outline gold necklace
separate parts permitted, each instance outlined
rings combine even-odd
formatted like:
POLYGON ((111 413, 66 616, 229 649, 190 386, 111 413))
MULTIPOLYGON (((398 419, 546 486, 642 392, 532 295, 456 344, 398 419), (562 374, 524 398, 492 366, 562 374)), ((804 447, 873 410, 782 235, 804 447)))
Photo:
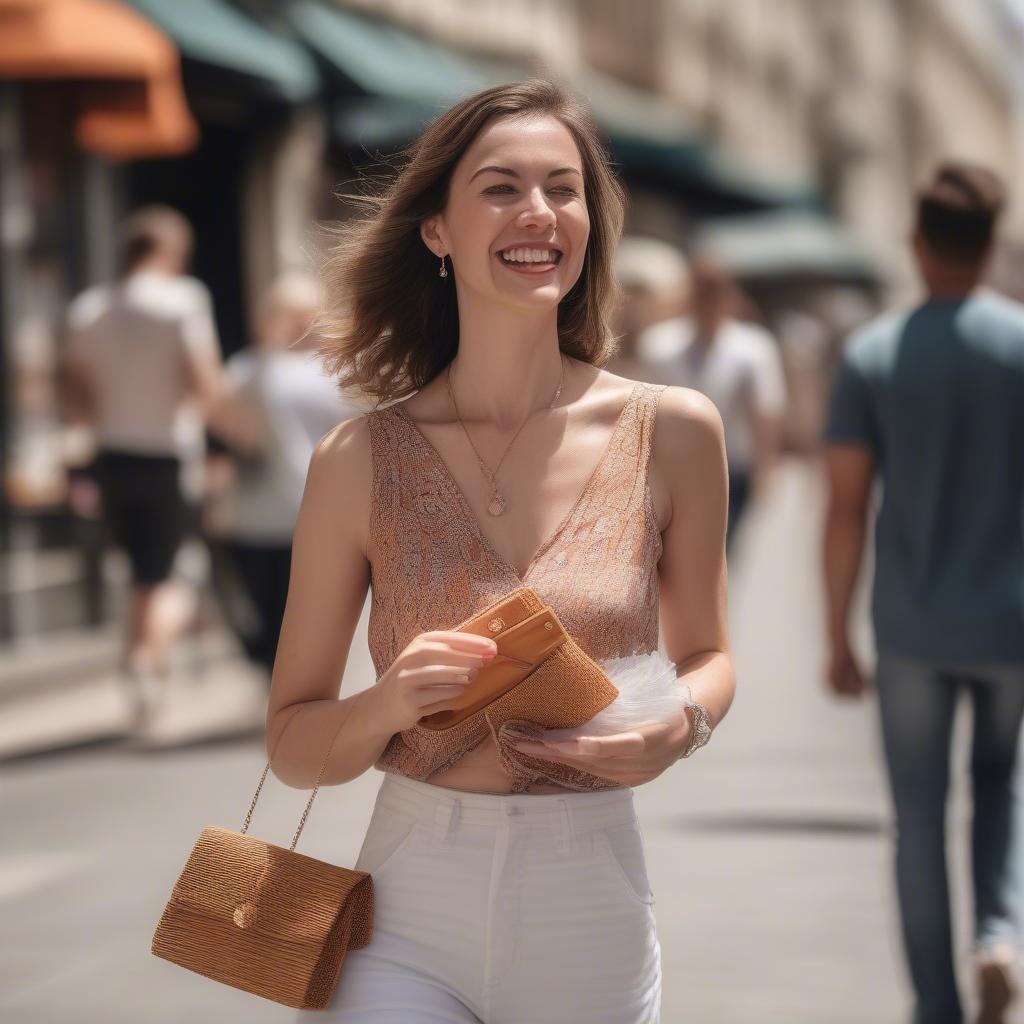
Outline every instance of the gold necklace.
MULTIPOLYGON (((446 374, 447 387, 455 414, 477 458, 480 467, 492 490, 492 497, 487 507, 488 513, 493 516, 500 516, 506 510, 506 500, 497 488, 496 477, 498 471, 516 438, 532 414, 528 414, 513 436, 493 472, 488 469, 474 443, 458 411, 451 382, 451 363, 446 374)), ((561 367, 559 384, 554 396, 548 408, 553 408, 561 393, 564 379, 564 357, 560 351, 560 359, 561 367)))

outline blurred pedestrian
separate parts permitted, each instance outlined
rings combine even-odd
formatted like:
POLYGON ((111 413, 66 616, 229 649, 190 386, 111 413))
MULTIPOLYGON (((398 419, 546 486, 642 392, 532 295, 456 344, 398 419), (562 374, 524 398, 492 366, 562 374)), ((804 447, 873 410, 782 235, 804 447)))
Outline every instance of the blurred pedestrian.
POLYGON ((613 264, 615 278, 621 290, 622 298, 615 312, 613 328, 618 344, 617 350, 604 366, 608 371, 633 380, 656 383, 659 367, 646 360, 637 345, 643 331, 653 324, 681 314, 688 304, 689 286, 689 271, 686 259, 678 248, 659 239, 641 236, 627 236, 621 240, 615 252, 613 264))
POLYGON ((692 388, 705 394, 716 406, 724 424, 729 473, 729 506, 726 543, 731 546, 738 525, 751 498, 765 495, 780 448, 782 414, 786 403, 786 387, 778 344, 765 328, 739 319, 740 294, 726 268, 704 256, 692 262, 690 280, 691 312, 647 327, 638 340, 638 356, 647 363, 656 365, 658 382, 692 388))
POLYGON ((194 244, 189 222, 172 208, 152 204, 138 209, 123 225, 119 247, 119 276, 115 281, 89 288, 70 303, 67 319, 66 377, 71 418, 92 428, 97 448, 93 468, 102 496, 103 510, 113 541, 125 551, 131 566, 132 596, 122 661, 133 724, 142 728, 151 717, 169 671, 172 645, 187 623, 194 600, 185 585, 172 579, 174 559, 189 527, 190 512, 180 484, 183 460, 202 424, 201 414, 212 407, 220 386, 221 360, 209 293, 203 284, 185 273, 194 244))
POLYGON ((323 373, 316 354, 317 336, 309 330, 321 303, 317 280, 301 272, 289 272, 272 282, 261 304, 255 344, 233 355, 227 362, 225 391, 216 418, 222 424, 241 424, 241 431, 222 426, 217 433, 236 453, 220 530, 235 572, 245 592, 249 614, 233 622, 249 658, 264 669, 269 683, 283 616, 290 569, 292 535, 312 451, 324 435, 343 420, 364 411, 343 397, 335 382, 323 373))
POLYGON ((848 640, 849 608, 864 545, 865 523, 874 477, 881 477, 884 493, 877 518, 873 613, 878 658, 876 678, 882 733, 897 823, 896 878, 905 947, 916 996, 915 1024, 944 1024, 963 1020, 955 976, 944 824, 948 785, 950 742, 957 696, 965 691, 973 706, 971 772, 975 967, 981 995, 980 1024, 1000 1022, 1016 988, 1012 966, 1019 927, 1019 896, 1010 840, 1016 826, 1015 776, 1024 703, 1024 306, 980 288, 1004 195, 999 179, 981 166, 945 163, 918 197, 912 248, 928 295, 918 307, 880 317, 854 334, 841 358, 826 431, 830 494, 824 553, 829 606, 830 686, 838 696, 861 697, 868 683, 848 640))

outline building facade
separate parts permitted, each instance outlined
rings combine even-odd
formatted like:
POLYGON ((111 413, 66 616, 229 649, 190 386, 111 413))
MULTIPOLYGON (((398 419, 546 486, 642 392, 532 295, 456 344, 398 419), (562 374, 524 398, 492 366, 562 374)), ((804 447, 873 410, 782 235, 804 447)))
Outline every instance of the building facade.
MULTIPOLYGON (((909 294, 914 286, 906 245, 912 191, 941 157, 963 157, 991 165, 1012 185, 1020 168, 1019 116, 1012 70, 995 3, 962 4, 954 0, 656 0, 415 0, 347 0, 346 6, 364 10, 471 51, 522 61, 570 78, 592 66, 676 105, 680 117, 760 176, 783 186, 811 179, 819 185, 832 209, 884 269, 893 299, 909 294)), ((1006 249, 1013 250, 1024 236, 1024 195, 1015 195, 1006 220, 1006 249)))

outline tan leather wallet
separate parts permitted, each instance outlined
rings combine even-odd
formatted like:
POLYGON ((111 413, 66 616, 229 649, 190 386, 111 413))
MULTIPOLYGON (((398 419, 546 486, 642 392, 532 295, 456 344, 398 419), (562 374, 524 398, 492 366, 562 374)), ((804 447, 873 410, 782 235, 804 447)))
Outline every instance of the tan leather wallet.
POLYGON ((499 651, 492 661, 483 665, 452 708, 425 717, 417 724, 435 730, 450 728, 491 704, 524 680, 556 650, 571 639, 551 607, 541 602, 530 589, 522 586, 453 628, 460 631, 493 638, 499 651))

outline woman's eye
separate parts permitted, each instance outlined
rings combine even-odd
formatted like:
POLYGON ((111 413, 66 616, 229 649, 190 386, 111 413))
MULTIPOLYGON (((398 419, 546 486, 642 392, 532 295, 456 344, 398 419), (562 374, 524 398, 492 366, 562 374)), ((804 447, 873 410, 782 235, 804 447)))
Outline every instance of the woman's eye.
MULTIPOLYGON (((514 187, 508 184, 503 184, 490 187, 484 190, 484 194, 511 194, 516 191, 514 187)), ((560 186, 548 190, 553 194, 557 194, 565 196, 574 196, 578 195, 577 190, 570 186, 560 186)))

